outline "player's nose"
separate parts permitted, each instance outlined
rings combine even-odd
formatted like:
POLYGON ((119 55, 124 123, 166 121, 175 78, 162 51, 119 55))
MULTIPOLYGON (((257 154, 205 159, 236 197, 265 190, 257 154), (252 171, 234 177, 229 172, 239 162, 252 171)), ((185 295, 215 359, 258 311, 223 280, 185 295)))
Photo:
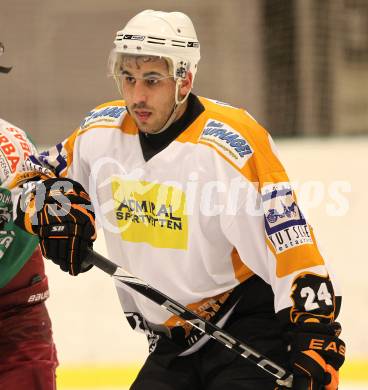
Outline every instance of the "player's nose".
POLYGON ((133 93, 133 103, 136 105, 141 105, 147 102, 147 91, 143 80, 137 80, 134 86, 133 93))

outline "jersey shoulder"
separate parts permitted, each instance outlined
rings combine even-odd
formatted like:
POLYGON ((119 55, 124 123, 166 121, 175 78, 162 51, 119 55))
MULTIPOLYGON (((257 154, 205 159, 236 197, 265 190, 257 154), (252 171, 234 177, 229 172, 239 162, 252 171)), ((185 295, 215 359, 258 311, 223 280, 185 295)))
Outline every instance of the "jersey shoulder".
POLYGON ((198 139, 198 143, 206 145, 213 149, 236 168, 241 169, 257 162, 260 169, 259 163, 262 161, 262 165, 269 165, 268 169, 279 169, 278 161, 275 157, 275 152, 272 140, 268 132, 245 110, 241 108, 234 107, 229 104, 201 97, 200 100, 205 109, 203 113, 202 129, 198 139))
POLYGON ((127 111, 125 101, 121 100, 113 100, 99 105, 87 113, 85 117, 81 122, 78 129, 84 131, 91 128, 120 128, 124 117, 127 111))
POLYGON ((0 119, 0 168, 1 166, 0 175, 0 182, 4 185, 9 182, 15 173, 16 172, 25 170, 24 164, 27 158, 36 152, 36 148, 25 131, 7 121, 0 119))
POLYGON ((211 99, 201 97, 200 100, 205 109, 205 115, 209 118, 216 118, 216 120, 230 127, 251 140, 264 134, 268 134, 267 132, 256 120, 249 112, 242 108, 235 107, 227 103, 211 99))
POLYGON ((121 100, 114 100, 99 105, 89 111, 82 121, 77 129, 63 141, 48 149, 39 154, 34 160, 43 166, 51 169, 55 172, 57 176, 66 176, 75 158, 81 148, 87 150, 91 153, 101 150, 101 146, 111 141, 111 136, 117 131, 122 132, 122 125, 127 112, 125 101, 121 100), (78 150, 76 153, 76 147, 78 150))

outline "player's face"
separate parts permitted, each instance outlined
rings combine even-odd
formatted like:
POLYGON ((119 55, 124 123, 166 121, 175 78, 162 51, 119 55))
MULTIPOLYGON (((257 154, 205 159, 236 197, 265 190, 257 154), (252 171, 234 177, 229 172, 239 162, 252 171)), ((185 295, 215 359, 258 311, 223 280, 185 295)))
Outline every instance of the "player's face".
POLYGON ((149 57, 131 57, 123 60, 121 72, 121 79, 123 95, 130 113, 140 130, 147 133, 154 133, 162 129, 172 112, 175 102, 175 81, 169 74, 168 66, 165 60, 161 58, 149 57))

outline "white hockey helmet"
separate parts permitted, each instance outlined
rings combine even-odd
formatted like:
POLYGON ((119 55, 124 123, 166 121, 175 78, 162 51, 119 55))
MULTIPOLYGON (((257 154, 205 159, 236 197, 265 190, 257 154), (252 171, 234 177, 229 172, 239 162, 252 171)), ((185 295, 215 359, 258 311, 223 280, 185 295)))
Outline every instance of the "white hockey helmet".
POLYGON ((150 10, 144 10, 132 18, 122 30, 118 31, 114 42, 115 46, 110 59, 110 71, 114 76, 118 70, 116 66, 120 66, 119 57, 126 55, 132 55, 155 56, 162 57, 170 61, 172 66, 173 77, 176 80, 185 78, 188 71, 192 73, 194 79, 200 58, 200 47, 193 24, 189 17, 183 13, 179 12, 166 12, 150 10))

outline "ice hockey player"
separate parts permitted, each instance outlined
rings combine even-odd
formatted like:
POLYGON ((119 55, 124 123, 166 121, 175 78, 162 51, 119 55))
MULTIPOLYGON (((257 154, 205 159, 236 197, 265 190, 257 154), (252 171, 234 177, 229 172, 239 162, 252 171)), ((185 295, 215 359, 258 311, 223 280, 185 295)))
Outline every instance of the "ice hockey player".
MULTIPOLYGON (((24 131, 0 118, 0 352, 0 389, 13 390, 56 390, 55 371, 58 363, 52 335, 51 322, 45 305, 45 301, 49 295, 48 283, 44 268, 38 237, 28 234, 13 223, 13 204, 16 204, 17 190, 9 191, 9 185, 12 181, 16 173, 24 170, 24 161, 32 154, 36 153, 36 149, 24 131)), ((9 73, 10 67, 0 66, 0 73, 9 73)), ((0 42, 0 56, 4 51, 4 46, 0 42)))
MULTIPOLYGON (((31 158, 32 164, 54 172, 57 177, 45 180, 39 186, 45 199, 43 207, 37 207, 37 189, 30 193, 23 206, 19 223, 29 231, 40 236, 44 255, 74 276, 80 272, 86 249, 93 241, 95 233, 91 202, 104 232, 110 258, 127 270, 247 343, 263 354, 294 371, 293 389, 312 390, 322 389, 336 390, 338 386, 338 371, 344 360, 344 343, 339 339, 340 325, 335 321, 339 311, 341 299, 317 244, 313 231, 299 208, 287 175, 277 156, 271 136, 245 111, 220 102, 197 96, 191 93, 200 58, 200 46, 191 20, 183 13, 146 10, 133 17, 117 35, 109 64, 124 99, 105 103, 90 111, 73 135, 47 152, 31 158), (59 202, 70 211, 62 216, 47 211, 59 202)), ((197 330, 136 293, 118 286, 117 290, 125 313, 133 329, 147 333, 150 354, 131 388, 135 390, 230 389, 264 390, 277 388, 275 380, 253 366, 245 359, 204 336, 197 330)))

